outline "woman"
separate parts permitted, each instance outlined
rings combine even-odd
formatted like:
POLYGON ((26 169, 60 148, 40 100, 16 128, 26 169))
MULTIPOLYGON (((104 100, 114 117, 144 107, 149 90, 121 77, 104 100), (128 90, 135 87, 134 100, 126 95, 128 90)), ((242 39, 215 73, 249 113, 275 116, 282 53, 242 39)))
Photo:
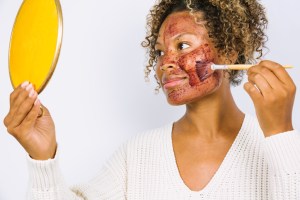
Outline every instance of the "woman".
POLYGON ((264 29, 267 23, 263 7, 255 0, 226 1, 204 0, 185 1, 181 0, 161 0, 151 9, 148 21, 148 34, 143 45, 149 49, 149 64, 145 71, 147 77, 154 66, 158 83, 166 95, 168 102, 173 105, 186 105, 186 114, 176 122, 140 135, 123 145, 105 165, 97 176, 87 184, 76 186, 70 189, 65 184, 58 168, 54 125, 48 110, 43 106, 44 113, 40 113, 40 103, 32 85, 26 81, 11 94, 11 108, 4 122, 11 134, 16 138, 29 154, 30 184, 29 199, 71 200, 80 199, 129 199, 133 200, 150 199, 173 199, 300 199, 300 155, 300 135, 292 126, 292 111, 296 88, 289 75, 281 65, 270 61, 261 62, 247 71, 249 81, 243 86, 254 102, 257 119, 245 114, 238 109, 231 95, 230 84, 239 84, 243 72, 235 71, 210 70, 211 63, 222 64, 247 63, 252 61, 255 53, 261 54, 265 39, 264 29))

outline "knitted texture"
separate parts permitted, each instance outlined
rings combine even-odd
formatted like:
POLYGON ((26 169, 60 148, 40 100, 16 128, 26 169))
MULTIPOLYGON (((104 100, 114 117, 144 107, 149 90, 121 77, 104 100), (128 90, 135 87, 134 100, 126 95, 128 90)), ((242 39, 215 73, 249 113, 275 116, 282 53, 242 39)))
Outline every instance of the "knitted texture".
POLYGON ((172 144, 172 124, 140 134, 120 147, 106 163, 96 177, 86 184, 79 185, 69 188, 65 184, 59 169, 57 158, 46 161, 38 161, 29 159, 30 182, 28 196, 28 200, 146 200, 190 200, 195 199, 218 200, 300 200, 300 135, 296 130, 265 138, 256 119, 246 115, 240 131, 217 171, 207 185, 200 191, 192 191, 186 186, 181 178, 177 167, 172 144))

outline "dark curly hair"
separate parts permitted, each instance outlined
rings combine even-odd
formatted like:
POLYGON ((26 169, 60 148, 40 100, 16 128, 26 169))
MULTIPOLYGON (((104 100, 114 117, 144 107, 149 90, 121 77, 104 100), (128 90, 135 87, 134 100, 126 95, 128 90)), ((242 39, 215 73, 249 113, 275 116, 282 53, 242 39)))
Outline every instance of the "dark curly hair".
MULTIPOLYGON (((204 12, 204 20, 208 23, 204 24, 208 31, 208 35, 212 40, 219 53, 228 57, 235 51, 238 55, 235 64, 253 63, 257 59, 261 58, 263 54, 263 49, 267 40, 267 37, 264 32, 267 26, 268 21, 265 15, 265 8, 256 0, 159 0, 157 4, 152 7, 147 17, 147 35, 141 45, 147 49, 148 59, 148 63, 145 69, 145 79, 148 79, 150 73, 156 64, 157 59, 155 51, 155 44, 158 37, 159 30, 166 17, 172 13, 182 11, 189 11, 192 15, 198 11, 204 12)), ((232 85, 237 85, 241 82, 244 71, 228 70, 229 78, 232 85)), ((194 15, 196 22, 198 18, 194 15)))

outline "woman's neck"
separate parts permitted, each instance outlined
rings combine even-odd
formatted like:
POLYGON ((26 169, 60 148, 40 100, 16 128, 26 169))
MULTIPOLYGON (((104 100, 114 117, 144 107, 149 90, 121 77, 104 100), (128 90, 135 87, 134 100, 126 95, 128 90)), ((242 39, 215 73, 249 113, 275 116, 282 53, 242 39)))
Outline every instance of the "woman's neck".
POLYGON ((240 128, 244 118, 244 115, 239 109, 235 103, 232 96, 229 85, 222 85, 223 88, 220 88, 212 94, 207 96, 196 102, 191 103, 186 105, 186 112, 184 116, 174 124, 174 128, 176 131, 176 133, 182 133, 187 134, 190 136, 209 140, 213 140, 222 137, 232 137, 232 134, 236 135, 240 128))

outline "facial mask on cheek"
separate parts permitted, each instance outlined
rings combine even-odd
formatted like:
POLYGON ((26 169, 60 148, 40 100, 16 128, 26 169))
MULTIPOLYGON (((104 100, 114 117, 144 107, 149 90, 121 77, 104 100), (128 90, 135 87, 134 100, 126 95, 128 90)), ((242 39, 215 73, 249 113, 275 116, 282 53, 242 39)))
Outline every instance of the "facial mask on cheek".
POLYGON ((199 47, 193 51, 189 53, 186 54, 179 59, 179 63, 178 63, 181 69, 185 71, 189 76, 190 84, 192 86, 199 84, 204 81, 208 78, 213 74, 213 72, 210 68, 211 64, 213 64, 214 59, 214 55, 210 49, 208 44, 204 44, 199 47))
POLYGON ((208 62, 196 61, 196 71, 199 78, 201 82, 202 82, 211 76, 213 73, 210 69, 212 64, 213 64, 212 62, 208 62))

